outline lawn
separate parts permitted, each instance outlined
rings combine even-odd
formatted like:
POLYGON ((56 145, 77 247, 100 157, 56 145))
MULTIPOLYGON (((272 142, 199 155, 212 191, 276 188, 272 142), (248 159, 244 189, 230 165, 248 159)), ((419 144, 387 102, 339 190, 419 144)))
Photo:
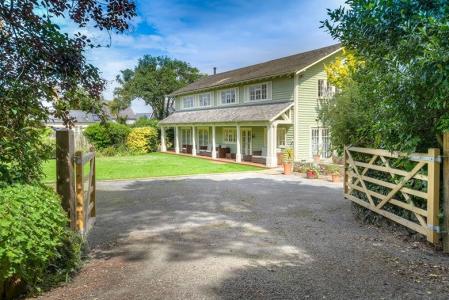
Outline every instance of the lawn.
MULTIPOLYGON (((96 162, 97 180, 120 179, 155 177, 197 174, 219 173, 261 170, 261 168, 250 166, 231 163, 224 163, 204 159, 160 153, 152 153, 147 155, 112 157, 97 157, 96 162)), ((44 163, 45 182, 54 182, 56 178, 55 164, 55 160, 51 160, 44 163)))

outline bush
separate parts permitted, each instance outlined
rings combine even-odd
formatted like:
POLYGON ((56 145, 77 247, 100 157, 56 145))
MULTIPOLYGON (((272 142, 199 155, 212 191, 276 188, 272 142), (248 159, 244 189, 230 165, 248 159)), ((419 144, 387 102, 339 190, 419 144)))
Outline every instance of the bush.
POLYGON ((158 142, 158 134, 156 129, 152 127, 141 127, 139 128, 133 128, 131 132, 128 137, 127 144, 128 148, 133 152, 138 153, 145 153, 152 152, 157 150, 158 142))
POLYGON ((6 291, 10 288, 9 283, 19 281, 27 287, 28 291, 35 292, 55 282, 62 277, 66 278, 79 264, 80 258, 81 240, 67 229, 68 219, 66 213, 62 208, 60 198, 49 188, 40 186, 22 185, 14 185, 0 190, 0 286, 6 287, 6 291))
POLYGON ((107 157, 118 156, 125 156, 130 154, 130 152, 126 145, 121 145, 117 147, 112 146, 104 148, 97 152, 98 155, 96 155, 100 157, 103 156, 107 157))
POLYGON ((86 136, 90 143, 94 145, 97 150, 100 150, 109 147, 117 147, 125 144, 127 137, 131 130, 128 126, 121 124, 110 122, 111 123, 101 124, 97 123, 89 126, 85 129, 84 134, 86 136))
POLYGON ((41 136, 42 144, 42 150, 46 155, 46 159, 55 159, 56 157, 56 141, 55 134, 53 129, 47 127, 47 128, 43 129, 41 136))

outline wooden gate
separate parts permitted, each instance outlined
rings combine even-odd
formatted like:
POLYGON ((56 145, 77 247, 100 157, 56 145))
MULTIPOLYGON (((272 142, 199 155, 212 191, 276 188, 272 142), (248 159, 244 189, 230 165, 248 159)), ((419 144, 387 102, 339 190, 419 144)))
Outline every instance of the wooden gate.
POLYGON ((344 191, 345 197, 360 205, 426 236, 428 241, 437 243, 440 231, 438 216, 439 212, 440 154, 440 149, 429 149, 427 153, 420 153, 408 154, 375 149, 352 147, 345 147, 345 164, 344 191))
POLYGON ((95 153, 92 148, 89 153, 83 153, 79 151, 75 153, 75 143, 73 130, 68 129, 59 129, 56 133, 56 170, 57 176, 56 189, 62 200, 62 205, 70 219, 70 225, 72 229, 86 235, 95 222, 96 212, 96 186, 95 153), (86 170, 87 176, 83 176, 86 170))
POLYGON ((83 154, 83 151, 77 151, 75 155, 75 170, 76 174, 75 178, 76 194, 76 203, 75 207, 76 213, 76 230, 83 234, 87 234, 94 224, 96 215, 96 200, 95 157, 95 153, 92 148, 90 152, 83 154), (89 168, 86 176, 84 176, 84 169, 87 164, 89 168))

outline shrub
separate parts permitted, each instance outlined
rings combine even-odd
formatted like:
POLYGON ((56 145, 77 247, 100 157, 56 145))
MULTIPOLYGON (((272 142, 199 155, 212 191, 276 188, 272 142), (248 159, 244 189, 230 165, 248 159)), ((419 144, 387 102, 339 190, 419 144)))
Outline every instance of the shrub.
POLYGON ((108 157, 117 156, 122 156, 129 155, 130 153, 129 149, 125 146, 127 145, 121 145, 116 147, 112 146, 107 147, 97 152, 98 156, 104 156, 108 157))
POLYGON ((46 159, 55 159, 56 157, 56 140, 53 129, 46 127, 48 128, 44 128, 41 134, 42 146, 42 150, 46 155, 46 159))
POLYGON ((152 127, 142 127, 138 128, 133 128, 131 132, 128 137, 127 143, 128 149, 136 153, 145 153, 152 152, 157 150, 158 140, 158 134, 156 129, 152 127))
POLYGON ((90 143, 94 145, 97 150, 100 150, 110 146, 116 147, 125 144, 127 137, 131 130, 128 126, 121 124, 110 122, 111 123, 101 124, 97 123, 89 126, 85 129, 84 134, 86 136, 90 143))
POLYGON ((8 283, 19 280, 26 285, 29 291, 37 291, 49 284, 49 280, 54 281, 62 274, 66 277, 79 264, 81 241, 76 239, 67 229, 67 216, 61 206, 60 198, 49 188, 40 186, 22 185, 13 185, 0 190, 0 286, 5 286, 8 291, 8 283))

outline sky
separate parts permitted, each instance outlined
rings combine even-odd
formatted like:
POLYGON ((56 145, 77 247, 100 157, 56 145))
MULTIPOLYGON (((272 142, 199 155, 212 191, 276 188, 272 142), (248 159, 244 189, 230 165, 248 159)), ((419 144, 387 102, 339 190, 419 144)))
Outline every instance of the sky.
MULTIPOLYGON (((114 87, 118 86, 114 78, 124 69, 134 67, 140 57, 146 54, 157 56, 162 55, 186 61, 204 73, 211 74, 215 66, 218 73, 329 45, 336 43, 324 29, 320 28, 320 22, 326 18, 326 8, 338 8, 345 0, 249 0, 245 1, 229 0, 192 1, 178 0, 137 0, 137 16, 131 22, 130 30, 123 34, 110 36, 105 32, 96 32, 90 29, 83 32, 102 44, 111 46, 87 50, 87 61, 98 67, 108 84, 104 93, 105 99, 112 100, 114 87)), ((137 112, 148 112, 149 108, 144 105, 142 101, 133 101, 132 108, 137 112)), ((77 28, 65 28, 70 31, 77 28)))

